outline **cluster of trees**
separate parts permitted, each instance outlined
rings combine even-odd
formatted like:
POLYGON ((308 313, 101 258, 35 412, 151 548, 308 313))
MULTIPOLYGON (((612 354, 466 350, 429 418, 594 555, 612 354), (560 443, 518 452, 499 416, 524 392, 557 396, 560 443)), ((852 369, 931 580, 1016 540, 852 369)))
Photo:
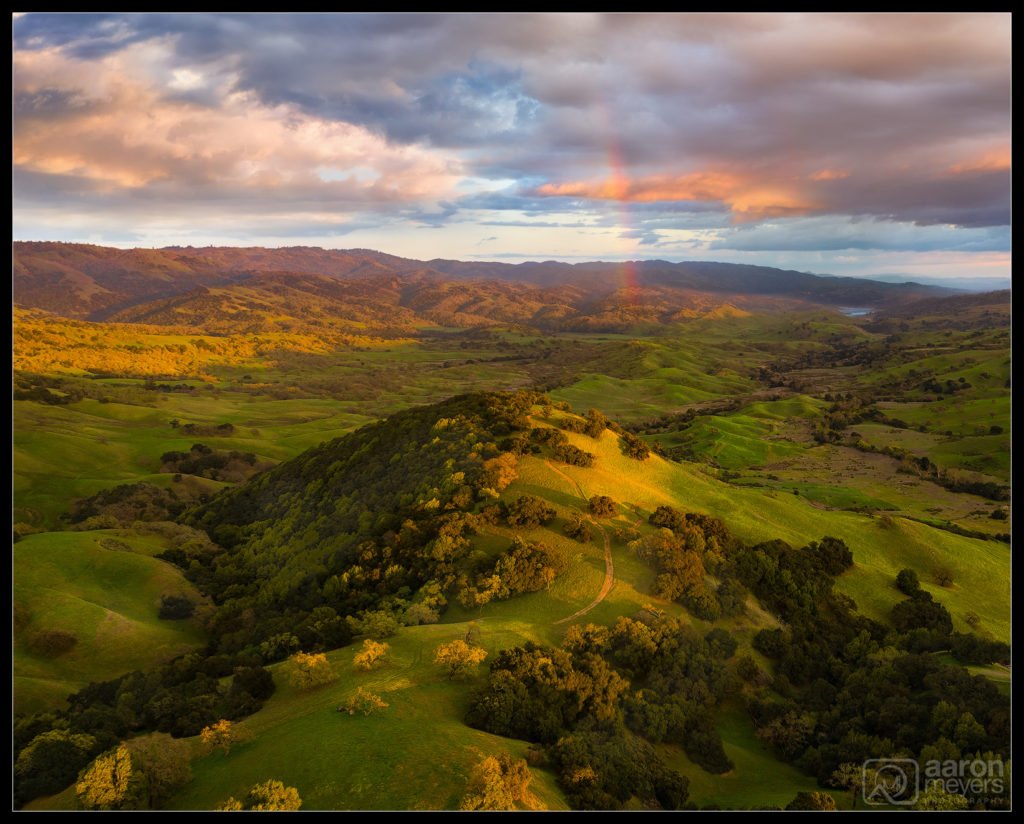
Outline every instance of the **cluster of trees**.
POLYGON ((572 416, 566 416, 561 419, 558 424, 562 429, 573 432, 586 434, 593 438, 597 439, 610 423, 606 416, 597 409, 589 409, 583 418, 572 416))
POLYGON ((156 809, 176 791, 191 781, 190 748, 187 743, 172 738, 168 735, 159 733, 122 743, 99 756, 79 774, 75 789, 79 804, 86 810, 133 810, 156 809))
POLYGON ((269 463, 259 461, 256 455, 250 452, 215 450, 203 443, 194 443, 188 452, 170 451, 160 456, 161 472, 187 474, 225 482, 238 483, 269 467, 269 463))
POLYGON ((543 543, 527 542, 516 536, 508 550, 497 557, 494 562, 477 571, 471 585, 467 585, 459 592, 459 600, 465 607, 479 607, 493 600, 503 600, 519 594, 538 591, 547 588, 555 579, 562 566, 558 558, 543 543))
POLYGON ((71 524, 94 528, 108 528, 135 521, 163 521, 172 520, 182 513, 192 501, 179 495, 174 489, 160 487, 145 481, 115 486, 73 503, 69 511, 64 517, 71 524))
POLYGON ((894 608, 894 629, 860 615, 851 600, 833 591, 835 576, 849 565, 848 551, 841 541, 827 538, 797 550, 776 541, 739 550, 734 562, 736 572, 764 604, 785 623, 785 628, 760 631, 753 641, 756 649, 774 660, 775 675, 770 694, 764 682, 747 687, 747 704, 760 736, 783 757, 829 786, 841 786, 835 777, 843 764, 860 764, 866 759, 910 754, 920 760, 972 757, 975 753, 990 752, 1006 758, 1009 745, 1009 702, 988 679, 942 663, 927 650, 950 647, 948 613, 930 597, 922 598, 914 575, 901 573, 898 587, 915 594, 894 608))
POLYGON ((623 431, 620 436, 620 448, 627 457, 642 461, 646 459, 650 454, 651 450, 647 443, 635 435, 629 432, 623 431))
POLYGON ((556 460, 569 465, 579 466, 584 468, 592 466, 596 459, 595 455, 578 448, 570 444, 565 444, 554 447, 552 451, 552 455, 556 460))
POLYGON ((698 513, 683 513, 669 506, 660 506, 649 516, 649 523, 659 528, 657 532, 633 541, 628 545, 642 558, 652 563, 659 572, 654 585, 654 595, 685 604, 696 616, 713 621, 723 615, 733 615, 743 610, 744 590, 734 577, 726 575, 725 556, 736 543, 721 520, 698 513), (708 586, 708 571, 720 573, 721 583, 715 590, 708 586))
POLYGON ((588 509, 590 513, 596 517, 601 518, 614 517, 617 513, 617 505, 615 501, 608 496, 600 495, 594 495, 588 501, 588 509))
POLYGON ((17 718, 14 730, 14 748, 16 755, 15 799, 19 803, 64 789, 95 756, 108 750, 127 738, 154 730, 178 737, 198 735, 204 728, 223 720, 236 720, 259 710, 276 689, 270 672, 259 665, 259 658, 213 655, 206 657, 193 653, 147 672, 133 672, 107 682, 93 683, 68 698, 68 710, 17 718))
POLYGON ((656 802, 667 809, 678 809, 687 799, 687 781, 664 766, 651 744, 670 741, 684 747, 692 759, 716 773, 732 769, 713 722, 712 708, 723 698, 728 680, 724 662, 735 651, 736 641, 721 630, 701 640, 671 618, 660 618, 650 623, 622 617, 613 628, 591 625, 570 627, 561 649, 529 645, 501 652, 491 665, 487 684, 472 695, 467 723, 493 733, 542 743, 574 808, 618 809, 633 795, 656 802))

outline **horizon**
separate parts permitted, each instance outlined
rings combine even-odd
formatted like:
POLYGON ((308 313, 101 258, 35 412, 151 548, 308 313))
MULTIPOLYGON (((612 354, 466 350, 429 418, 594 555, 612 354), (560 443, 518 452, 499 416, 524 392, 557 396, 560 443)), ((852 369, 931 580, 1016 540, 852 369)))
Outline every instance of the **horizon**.
POLYGON ((1010 15, 1003 13, 936 14, 467 14, 92 14, 24 13, 13 17, 13 230, 19 237, 147 248, 179 244, 384 248, 401 257, 490 261, 711 260, 862 278, 892 272, 909 279, 1010 277, 1010 15))
POLYGON ((151 246, 67 240, 36 240, 14 239, 14 243, 62 244, 113 248, 125 251, 143 250, 162 251, 181 249, 310 249, 328 252, 366 252, 391 256, 424 263, 440 260, 485 264, 520 265, 558 263, 575 266, 590 264, 628 264, 660 262, 675 265, 690 263, 714 263, 779 269, 822 278, 852 278, 887 283, 929 285, 937 285, 961 291, 996 291, 1013 286, 1011 276, 949 276, 941 277, 917 276, 896 272, 844 274, 793 269, 754 262, 742 262, 719 259, 673 259, 665 257, 623 258, 591 258, 575 260, 534 257, 513 261, 497 259, 466 259, 443 256, 428 258, 411 258, 381 249, 358 247, 330 247, 308 244, 251 245, 228 244, 191 244, 175 243, 151 246))

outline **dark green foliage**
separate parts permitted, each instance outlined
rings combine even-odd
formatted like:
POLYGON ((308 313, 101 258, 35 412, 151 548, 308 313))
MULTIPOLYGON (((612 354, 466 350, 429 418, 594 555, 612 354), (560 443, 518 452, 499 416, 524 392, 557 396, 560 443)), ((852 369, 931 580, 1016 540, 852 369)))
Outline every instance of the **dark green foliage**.
POLYGON ((125 484, 101 491, 72 505, 70 511, 66 517, 70 523, 76 524, 96 516, 104 515, 109 516, 121 522, 171 520, 183 512, 188 502, 181 500, 175 491, 144 482, 125 484))
POLYGON ((684 741, 684 748, 690 759, 709 772, 715 774, 720 774, 733 769, 734 765, 726 754, 720 737, 714 723, 713 718, 706 714, 699 714, 694 717, 687 726, 684 741))
POLYGON ((526 528, 534 528, 546 524, 556 516, 556 510, 550 506, 542 499, 534 496, 524 495, 508 505, 505 516, 507 522, 510 526, 526 528))
POLYGON ((622 432, 620 436, 620 448, 624 455, 633 459, 643 461, 650 455, 650 448, 647 443, 637 436, 629 432, 622 432))
POLYGON ((468 607, 479 606, 492 600, 503 600, 522 593, 539 591, 549 586, 560 570, 560 563, 544 544, 533 542, 525 542, 517 536, 508 550, 497 558, 494 564, 482 570, 477 574, 474 586, 467 588, 460 596, 460 601, 468 607))
POLYGON ((984 639, 971 633, 952 633, 949 639, 952 653, 962 664, 985 665, 995 662, 1009 664, 1010 660, 1010 647, 1005 642, 984 639))
POLYGON ((913 596, 921 590, 919 580, 915 571, 908 568, 900 571, 896 577, 896 585, 900 592, 908 596, 913 596))
POLYGON ((924 629, 938 631, 947 637, 952 631, 952 620, 950 614, 943 605, 935 601, 929 593, 921 590, 912 597, 900 602, 893 608, 891 617, 893 625, 901 632, 907 632, 917 629, 924 629))
POLYGON ((662 527, 674 530, 681 528, 685 522, 684 514, 670 506, 663 505, 658 507, 648 518, 649 523, 657 527, 662 527))
POLYGON ((619 810, 633 796, 646 800, 656 800, 663 809, 682 809, 688 797, 689 780, 667 767, 650 744, 640 739, 593 731, 575 733, 559 740, 551 750, 551 761, 557 772, 559 781, 574 809, 619 810))
POLYGON ((191 599, 186 596, 170 595, 165 595, 161 597, 161 604, 158 614, 159 618, 172 620, 188 618, 194 614, 196 605, 191 599))
POLYGON ((14 765, 15 785, 15 800, 20 803, 41 795, 49 795, 60 791, 74 781, 78 773, 102 748, 92 736, 59 729, 43 731, 33 738, 18 754, 14 765))
POLYGON ((724 660, 730 659, 737 649, 738 643, 734 637, 726 630, 720 627, 715 627, 706 634, 705 641, 711 650, 713 655, 724 660))
POLYGON ((588 502, 588 506, 590 513, 599 518, 612 517, 617 514, 617 504, 612 498, 602 495, 595 495, 590 498, 588 502))
POLYGON ((548 753, 573 807, 617 809, 632 796, 656 800, 662 808, 678 808, 687 798, 687 780, 664 769, 648 743, 669 742, 682 746, 694 761, 717 773, 732 769, 708 709, 724 697, 727 681, 723 660, 735 650, 735 640, 725 632, 710 633, 706 641, 695 637, 675 619, 664 618, 651 625, 622 616, 612 630, 594 625, 570 627, 562 651, 531 645, 502 652, 493 663, 487 685, 473 694, 467 719, 471 725, 502 735, 553 744, 548 753), (648 740, 642 741, 621 729, 622 718, 630 731, 648 740), (645 686, 632 691, 624 676, 645 686))
POLYGON ((619 714, 618 698, 629 686, 598 654, 586 653, 575 656, 565 651, 528 643, 524 646, 502 651, 491 665, 488 683, 471 698, 467 721, 470 725, 498 735, 551 743, 584 719, 593 724, 609 726, 619 714))
POLYGON ((553 457, 560 462, 576 466, 585 467, 589 467, 594 464, 595 458, 593 454, 580 449, 570 444, 564 444, 555 447, 552 452, 553 457))
POLYGON ((568 440, 564 433, 558 429, 547 427, 539 427, 530 429, 529 436, 531 441, 536 444, 552 447, 553 448, 567 444, 568 440))
POLYGON ((838 575, 853 565, 853 555, 843 540, 825 536, 818 542, 811 542, 806 550, 817 553, 819 567, 827 574, 833 576, 838 575))
POLYGON ((271 697, 275 691, 276 687, 270 671, 261 666, 243 666, 234 669, 231 691, 233 693, 246 693, 259 701, 264 701, 271 697))
MULTIPOLYGON (((261 467, 255 454, 250 452, 215 450, 201 443, 192 444, 189 452, 170 451, 161 456, 161 471, 187 474, 217 480, 236 482, 251 476, 261 467)), ((221 427, 231 425, 227 424, 217 428, 217 434, 232 434, 221 427)), ((182 431, 187 431, 187 425, 182 431)))
MULTIPOLYGON (((523 392, 466 395, 432 406, 404 411, 315 449, 259 475, 187 514, 189 524, 205 529, 227 551, 194 560, 187 574, 220 605, 212 627, 218 649, 227 653, 255 647, 272 636, 295 632, 317 606, 329 608, 342 617, 373 609, 384 599, 409 596, 431 579, 447 589, 454 583, 475 519, 464 511, 472 506, 483 475, 485 461, 502 453, 496 444, 526 429, 526 412, 543 396, 523 392)), ((346 642, 343 633, 323 627, 312 630, 318 649, 346 642)), ((548 520, 546 507, 513 506, 509 510, 527 522, 548 520)))
POLYGON ((591 526, 583 517, 577 514, 573 516, 567 522, 563 530, 567 536, 582 543, 586 543, 592 540, 593 535, 591 526))
POLYGON ((803 811, 835 811, 837 808, 833 798, 829 793, 811 792, 798 792, 794 798, 784 809, 788 811, 794 810, 803 811))

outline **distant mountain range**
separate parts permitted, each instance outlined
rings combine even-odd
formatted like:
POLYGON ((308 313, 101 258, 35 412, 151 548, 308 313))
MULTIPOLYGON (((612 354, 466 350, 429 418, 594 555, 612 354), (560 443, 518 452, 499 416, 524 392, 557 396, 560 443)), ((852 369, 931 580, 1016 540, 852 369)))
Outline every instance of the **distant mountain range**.
POLYGON ((914 283, 922 285, 937 286, 973 293, 980 293, 1005 290, 1011 288, 1011 277, 991 277, 973 278, 967 277, 935 278, 912 276, 897 274, 879 274, 871 276, 871 280, 889 283, 914 283))
POLYGON ((767 267, 727 263, 654 261, 566 263, 551 261, 515 264, 445 260, 418 261, 363 249, 186 247, 125 250, 91 245, 49 242, 13 243, 13 296, 16 304, 74 318, 202 327, 210 331, 258 331, 300 324, 350 324, 368 328, 407 328, 426 325, 463 325, 522 324, 544 329, 613 330, 709 315, 719 317, 758 311, 780 311, 818 306, 894 308, 920 300, 956 294, 955 290, 929 285, 887 283, 850 277, 829 277, 767 267))

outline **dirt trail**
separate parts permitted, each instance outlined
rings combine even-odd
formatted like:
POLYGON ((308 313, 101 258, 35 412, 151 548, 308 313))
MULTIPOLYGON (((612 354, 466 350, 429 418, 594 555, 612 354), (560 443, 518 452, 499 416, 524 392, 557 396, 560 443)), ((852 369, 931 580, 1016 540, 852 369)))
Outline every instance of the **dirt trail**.
MULTIPOLYGON (((606 530, 598 524, 593 523, 601 533, 604 545, 605 575, 601 589, 595 599, 588 605, 567 617, 553 622, 556 626, 573 620, 587 613, 603 601, 614 585, 614 566, 610 543, 606 530)), ((584 501, 588 499, 581 485, 575 480, 560 470, 549 461, 545 461, 546 465, 554 472, 574 486, 584 501)))

